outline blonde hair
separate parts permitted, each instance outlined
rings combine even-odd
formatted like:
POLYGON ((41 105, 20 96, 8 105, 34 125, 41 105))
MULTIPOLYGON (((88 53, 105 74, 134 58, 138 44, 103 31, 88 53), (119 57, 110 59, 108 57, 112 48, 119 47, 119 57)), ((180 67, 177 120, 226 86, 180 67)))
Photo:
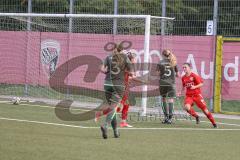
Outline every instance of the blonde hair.
POLYGON ((170 64, 173 68, 174 67, 177 65, 177 59, 175 55, 168 49, 164 49, 166 50, 163 50, 162 55, 163 53, 164 57, 170 60, 170 64), (165 56, 168 54, 169 52, 169 56, 165 56))
POLYGON ((124 59, 122 54, 121 56, 123 50, 123 46, 121 44, 117 44, 114 50, 113 51, 113 58, 116 62, 118 66, 122 69, 123 69, 124 65, 124 59))

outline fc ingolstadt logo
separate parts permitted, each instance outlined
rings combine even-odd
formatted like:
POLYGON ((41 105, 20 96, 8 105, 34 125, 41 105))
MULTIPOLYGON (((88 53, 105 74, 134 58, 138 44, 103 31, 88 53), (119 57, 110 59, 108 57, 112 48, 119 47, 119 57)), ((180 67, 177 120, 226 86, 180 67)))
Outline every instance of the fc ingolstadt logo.
POLYGON ((56 40, 52 40, 48 39, 50 40, 45 40, 41 42, 41 62, 43 66, 45 73, 47 74, 48 78, 53 74, 56 69, 56 68, 58 61, 60 53, 60 46, 59 42, 55 41, 56 40))

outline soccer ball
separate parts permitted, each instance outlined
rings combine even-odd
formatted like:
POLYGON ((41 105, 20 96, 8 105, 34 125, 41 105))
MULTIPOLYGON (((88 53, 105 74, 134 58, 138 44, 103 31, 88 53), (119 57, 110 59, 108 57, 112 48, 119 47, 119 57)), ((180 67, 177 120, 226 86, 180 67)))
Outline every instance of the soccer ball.
POLYGON ((18 97, 13 97, 12 102, 15 106, 16 105, 20 104, 21 99, 18 97))

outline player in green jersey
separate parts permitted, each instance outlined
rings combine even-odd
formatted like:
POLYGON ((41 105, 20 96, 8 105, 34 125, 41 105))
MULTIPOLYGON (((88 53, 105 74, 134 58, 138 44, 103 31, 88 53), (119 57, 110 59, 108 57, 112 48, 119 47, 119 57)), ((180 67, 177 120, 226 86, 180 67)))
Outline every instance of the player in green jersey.
POLYGON ((177 60, 175 55, 169 50, 163 50, 162 54, 163 58, 159 63, 157 66, 157 71, 160 77, 159 84, 160 95, 162 96, 162 107, 164 115, 164 119, 162 123, 167 124, 171 124, 172 122, 173 115, 174 99, 176 96, 176 92, 175 77, 178 77, 179 75, 177 65, 177 60))

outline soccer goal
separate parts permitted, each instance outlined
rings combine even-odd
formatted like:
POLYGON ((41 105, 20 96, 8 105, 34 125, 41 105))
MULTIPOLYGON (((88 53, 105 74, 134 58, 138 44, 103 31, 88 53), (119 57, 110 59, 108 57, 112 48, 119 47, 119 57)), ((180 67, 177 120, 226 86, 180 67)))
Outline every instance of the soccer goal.
MULTIPOLYGON (((95 107, 105 99, 103 85, 105 75, 100 72, 99 67, 106 56, 111 53, 116 44, 122 43, 126 51, 134 52, 137 56, 137 60, 136 71, 139 77, 142 77, 150 83, 134 85, 131 88, 130 101, 131 105, 136 106, 132 110, 140 112, 144 115, 149 112, 155 112, 154 107, 161 103, 156 100, 159 95, 157 78, 154 74, 156 65, 162 58, 160 53, 164 49, 172 49, 173 42, 172 38, 173 30, 173 22, 174 18, 150 16, 151 15, 110 15, 88 14, 56 14, 0 13, 1 25, 0 23, 1 64, 0 91, 1 98, 21 97, 24 99, 49 103, 54 105, 65 99, 72 100, 74 105, 79 105, 82 107, 95 107)), ((180 104, 177 109, 182 110, 180 104)))

